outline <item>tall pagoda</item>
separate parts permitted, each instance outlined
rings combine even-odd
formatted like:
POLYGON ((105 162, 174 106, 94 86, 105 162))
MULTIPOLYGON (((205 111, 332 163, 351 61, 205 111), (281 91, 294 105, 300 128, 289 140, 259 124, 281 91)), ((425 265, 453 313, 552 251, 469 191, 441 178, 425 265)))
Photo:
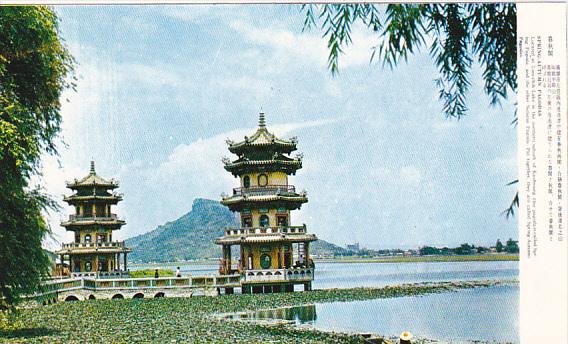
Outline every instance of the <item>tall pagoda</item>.
POLYGON ((308 234, 305 226, 291 226, 291 211, 298 209, 308 201, 306 191, 297 192, 295 186, 289 184, 288 177, 295 174, 302 166, 302 156, 290 157, 290 153, 296 150, 297 138, 286 140, 277 137, 266 129, 264 113, 260 113, 258 128, 254 134, 240 142, 227 141, 229 151, 237 156, 237 160, 223 159, 225 169, 240 179, 240 186, 233 189, 232 195, 223 196, 221 203, 227 206, 231 211, 240 213, 240 228, 225 228, 224 236, 216 239, 215 243, 221 245, 223 253, 219 270, 220 274, 242 273, 242 293, 262 293, 288 291, 294 291, 294 284, 303 284, 305 290, 310 290, 314 274, 314 266, 309 254, 309 243, 318 239, 314 234, 308 234), (236 267, 232 265, 231 250, 232 245, 239 245, 240 258, 236 267))
POLYGON ((91 161, 90 173, 82 179, 67 183, 67 187, 75 192, 71 196, 64 196, 64 201, 75 208, 75 214, 69 216, 68 220, 61 223, 66 230, 74 232, 74 242, 63 244, 61 250, 56 252, 60 257, 62 264, 67 260, 71 275, 77 277, 91 276, 96 277, 127 275, 127 254, 132 251, 125 246, 123 241, 113 241, 112 234, 114 230, 118 230, 126 223, 111 212, 111 206, 115 205, 122 200, 122 195, 112 191, 120 186, 117 181, 105 179, 96 174, 94 161, 91 161), (124 264, 121 267, 121 256, 124 264))

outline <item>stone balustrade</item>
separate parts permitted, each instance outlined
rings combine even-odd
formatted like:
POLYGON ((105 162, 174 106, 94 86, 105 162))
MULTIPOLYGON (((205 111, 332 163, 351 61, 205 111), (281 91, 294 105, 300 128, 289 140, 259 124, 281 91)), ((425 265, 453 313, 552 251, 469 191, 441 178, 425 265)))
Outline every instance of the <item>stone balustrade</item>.
POLYGON ((108 248, 122 248, 126 247, 124 241, 113 241, 111 242, 85 242, 75 243, 77 242, 70 243, 66 243, 62 244, 62 248, 65 249, 85 249, 108 248))
POLYGON ((87 216, 81 215, 69 215, 69 221, 97 221, 101 222, 108 221, 114 221, 118 220, 118 218, 117 214, 111 213, 109 214, 102 214, 98 216, 94 215, 87 216))
POLYGON ((233 191, 233 196, 240 196, 249 195, 253 196, 260 195, 286 194, 295 194, 296 192, 295 186, 291 185, 267 185, 262 187, 258 186, 245 188, 244 187, 234 188, 233 191))
POLYGON ((302 226, 275 226, 267 227, 233 228, 225 228, 225 236, 236 236, 247 235, 280 234, 304 234, 307 232, 305 224, 302 226))
POLYGON ((290 281, 305 282, 312 281, 314 277, 314 267, 310 268, 296 268, 282 269, 260 270, 247 270, 243 275, 243 282, 248 282, 252 283, 259 282, 269 282, 290 281))

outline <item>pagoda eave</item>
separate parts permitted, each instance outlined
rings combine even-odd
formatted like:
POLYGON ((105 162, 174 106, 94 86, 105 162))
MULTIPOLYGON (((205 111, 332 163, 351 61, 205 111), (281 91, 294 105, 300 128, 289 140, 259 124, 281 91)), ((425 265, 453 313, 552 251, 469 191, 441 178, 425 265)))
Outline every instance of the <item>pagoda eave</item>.
POLYGON ((247 173, 274 172, 283 172, 289 175, 295 175, 296 171, 302 168, 302 164, 300 160, 284 161, 267 160, 265 161, 245 161, 225 164, 224 169, 229 172, 236 176, 247 173))
POLYGON ((281 235, 267 234, 265 235, 258 235, 236 236, 226 236, 214 239, 214 243, 220 245, 248 244, 253 243, 269 243, 278 242, 289 243, 312 242, 318 240, 315 234, 303 234, 297 235, 291 234, 281 235))
POLYGON ((66 182, 66 187, 73 190, 88 189, 97 188, 110 190, 115 189, 119 187, 119 183, 117 182, 101 183, 90 183, 70 182, 66 182))
POLYGON ((95 195, 81 196, 74 195, 72 196, 65 196, 62 200, 71 205, 74 205, 78 203, 82 203, 87 201, 95 203, 103 203, 116 204, 123 200, 122 196, 114 195, 116 196, 99 196, 95 195))
POLYGON ((108 254, 125 253, 129 253, 133 251, 128 248, 122 248, 116 247, 114 248, 110 247, 108 248, 84 248, 62 249, 54 252, 59 255, 70 255, 93 254, 108 254))
POLYGON ((281 153, 289 154, 297 149, 296 144, 292 143, 267 142, 265 143, 250 143, 240 142, 229 146, 228 149, 231 153, 239 155, 254 152, 261 150, 263 151, 268 150, 281 153))
POLYGON ((71 220, 61 222, 61 225, 65 227, 65 226, 82 225, 88 225, 99 224, 104 226, 105 225, 116 225, 121 226, 126 224, 126 221, 117 219, 112 219, 110 220, 106 218, 89 218, 85 219, 81 219, 71 220))
POLYGON ((221 204, 228 206, 231 211, 240 211, 244 209, 278 208, 285 208, 291 210, 301 209, 301 205, 308 202, 307 196, 298 196, 294 197, 286 196, 251 196, 247 197, 239 196, 233 196, 222 200, 221 199, 221 204))

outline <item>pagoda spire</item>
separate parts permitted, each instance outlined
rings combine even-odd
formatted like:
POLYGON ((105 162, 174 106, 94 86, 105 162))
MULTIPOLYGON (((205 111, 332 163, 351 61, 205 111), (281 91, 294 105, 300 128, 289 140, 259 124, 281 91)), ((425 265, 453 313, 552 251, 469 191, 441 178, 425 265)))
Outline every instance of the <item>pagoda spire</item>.
POLYGON ((90 175, 94 175, 96 174, 95 169, 95 162, 92 160, 90 163, 90 175))
POLYGON ((264 128, 266 127, 265 118, 265 114, 264 112, 260 112, 259 115, 259 126, 260 128, 264 128))

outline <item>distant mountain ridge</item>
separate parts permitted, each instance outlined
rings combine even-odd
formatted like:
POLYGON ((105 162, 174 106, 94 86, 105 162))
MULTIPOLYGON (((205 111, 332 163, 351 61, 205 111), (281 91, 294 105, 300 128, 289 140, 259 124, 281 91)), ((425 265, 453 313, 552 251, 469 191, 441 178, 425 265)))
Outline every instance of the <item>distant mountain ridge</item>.
MULTIPOLYGON (((126 245, 132 249, 129 259, 135 262, 145 263, 150 262, 170 262, 196 259, 219 258, 221 253, 220 246, 214 244, 212 240, 223 235, 224 227, 239 227, 238 216, 217 201, 199 198, 194 200, 191 211, 177 219, 160 226, 153 230, 143 234, 126 240, 126 245)), ((338 254, 343 253, 345 249, 320 239, 310 246, 312 255, 325 254, 338 254)))

